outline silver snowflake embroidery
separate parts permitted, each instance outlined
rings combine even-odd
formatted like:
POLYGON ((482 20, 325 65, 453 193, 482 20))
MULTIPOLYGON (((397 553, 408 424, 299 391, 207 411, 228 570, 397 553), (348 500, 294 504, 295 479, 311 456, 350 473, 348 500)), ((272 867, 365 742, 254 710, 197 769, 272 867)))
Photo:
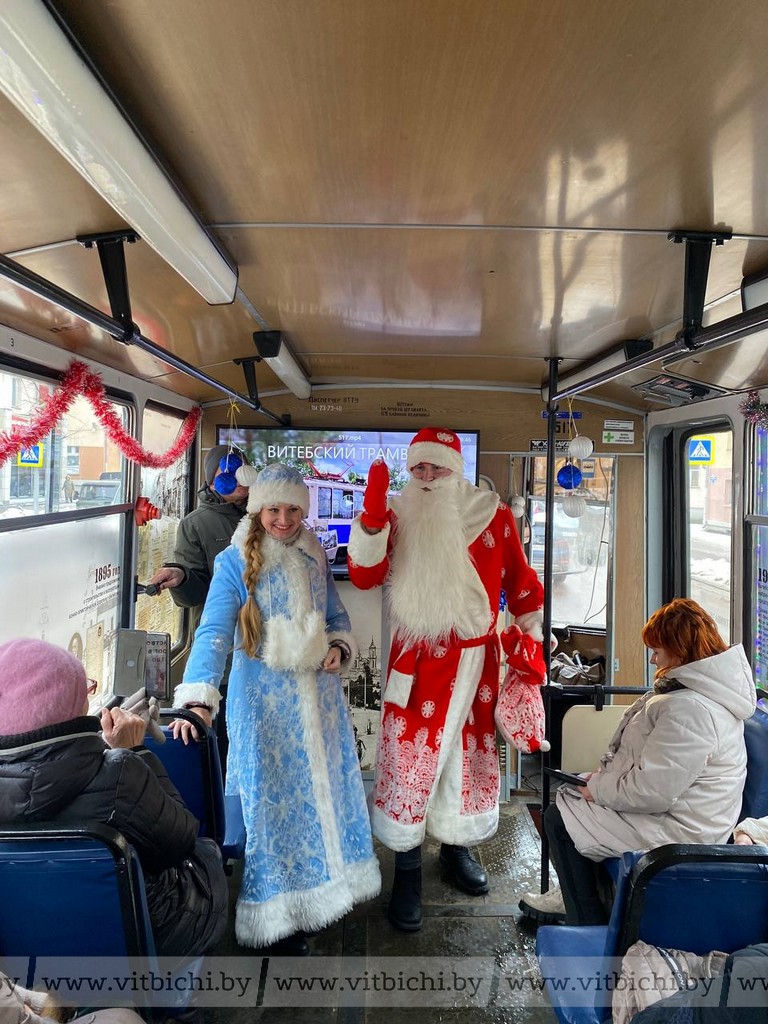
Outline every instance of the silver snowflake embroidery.
POLYGON ((421 707, 421 713, 424 718, 430 718, 435 712, 435 704, 432 700, 424 701, 421 707))
POLYGON ((495 547, 495 541, 492 534, 489 530, 485 530, 482 535, 483 544, 488 548, 492 548, 495 547))
POLYGON ((492 692, 490 687, 486 684, 479 688, 478 697, 482 703, 489 703, 492 698, 492 692))

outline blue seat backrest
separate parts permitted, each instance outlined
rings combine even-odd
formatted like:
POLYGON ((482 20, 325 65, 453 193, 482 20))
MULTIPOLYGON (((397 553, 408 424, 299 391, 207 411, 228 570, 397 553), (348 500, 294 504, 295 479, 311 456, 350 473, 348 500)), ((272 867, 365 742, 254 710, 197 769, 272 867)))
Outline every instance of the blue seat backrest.
MULTIPOLYGON (((224 841, 225 819, 224 790, 217 743, 214 731, 204 728, 201 724, 197 726, 200 739, 186 744, 180 739, 174 739, 168 725, 162 726, 167 741, 161 745, 147 736, 144 743, 162 762, 170 779, 178 790, 188 808, 200 822, 199 836, 212 838, 220 847, 224 841)), ((164 712, 164 717, 182 715, 175 712, 164 712)))
POLYGON ((639 939, 654 945, 677 948, 700 954, 716 949, 728 952, 765 940, 768 935, 768 848, 735 846, 688 846, 669 844, 641 856, 632 870, 614 950, 620 957, 631 943, 639 939))
POLYGON ((747 773, 739 821, 748 817, 756 818, 768 816, 768 713, 759 706, 752 717, 745 722, 745 741, 747 752, 747 773))
POLYGON ((121 957, 155 953, 146 901, 143 877, 135 852, 115 831, 104 826, 94 826, 87 829, 62 829, 52 825, 19 830, 10 825, 0 829, 0 952, 5 956, 34 957, 52 956, 121 957))

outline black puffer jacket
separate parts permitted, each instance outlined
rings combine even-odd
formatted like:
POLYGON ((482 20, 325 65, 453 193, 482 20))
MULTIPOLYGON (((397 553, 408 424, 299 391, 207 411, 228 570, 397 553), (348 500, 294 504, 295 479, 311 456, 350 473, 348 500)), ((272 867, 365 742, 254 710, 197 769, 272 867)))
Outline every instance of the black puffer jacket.
POLYGON ((186 807, 159 760, 148 750, 109 749, 99 735, 99 722, 93 717, 83 717, 21 735, 0 737, 0 822, 19 824, 44 820, 68 826, 98 821, 116 828, 136 849, 145 874, 148 902, 158 953, 165 955, 191 955, 210 950, 220 936, 226 923, 226 881, 216 848, 197 838, 198 821, 186 807))

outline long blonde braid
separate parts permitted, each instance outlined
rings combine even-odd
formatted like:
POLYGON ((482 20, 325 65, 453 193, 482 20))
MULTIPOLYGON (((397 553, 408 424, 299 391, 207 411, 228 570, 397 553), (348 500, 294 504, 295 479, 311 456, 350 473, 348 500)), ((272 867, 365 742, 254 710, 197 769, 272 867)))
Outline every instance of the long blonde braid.
POLYGON ((258 515, 252 515, 251 524, 244 545, 244 555, 246 564, 244 580, 248 593, 248 597, 239 614, 239 624, 243 642, 243 647, 249 657, 255 658, 260 643, 262 624, 261 614, 255 599, 255 590, 263 563, 261 544, 265 532, 258 515))

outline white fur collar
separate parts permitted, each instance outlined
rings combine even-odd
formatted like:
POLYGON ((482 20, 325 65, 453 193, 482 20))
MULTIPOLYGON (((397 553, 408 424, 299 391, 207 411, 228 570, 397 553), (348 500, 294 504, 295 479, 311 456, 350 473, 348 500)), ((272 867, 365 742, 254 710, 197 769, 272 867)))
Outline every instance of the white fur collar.
MULTIPOLYGON (((327 558, 325 552, 316 535, 302 525, 296 539, 287 545, 267 534, 262 538, 262 551, 264 558, 264 569, 281 563, 288 552, 298 549, 315 560, 322 572, 326 572, 327 558)), ((252 520, 251 515, 246 515, 238 525, 232 538, 231 544, 237 548, 244 557, 245 544, 252 520)))

